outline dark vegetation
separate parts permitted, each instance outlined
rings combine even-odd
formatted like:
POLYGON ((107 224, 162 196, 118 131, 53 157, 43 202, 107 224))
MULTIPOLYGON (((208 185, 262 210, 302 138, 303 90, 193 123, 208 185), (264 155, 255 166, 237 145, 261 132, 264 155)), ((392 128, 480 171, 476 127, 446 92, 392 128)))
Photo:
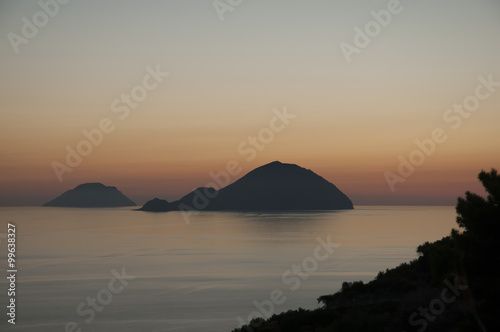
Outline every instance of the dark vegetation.
POLYGON ((459 198, 456 206, 458 230, 452 230, 451 234, 433 243, 426 242, 417 248, 418 258, 410 262, 379 273, 375 279, 365 284, 361 281, 343 283, 341 290, 332 295, 319 296, 318 301, 324 305, 316 310, 299 309, 275 315, 266 320, 258 319, 232 332, 316 332, 339 331, 474 331, 500 331, 500 279, 499 275, 500 251, 496 244, 500 231, 500 178, 493 168, 490 172, 481 171, 479 178, 489 195, 485 198, 467 191, 464 198, 459 198))

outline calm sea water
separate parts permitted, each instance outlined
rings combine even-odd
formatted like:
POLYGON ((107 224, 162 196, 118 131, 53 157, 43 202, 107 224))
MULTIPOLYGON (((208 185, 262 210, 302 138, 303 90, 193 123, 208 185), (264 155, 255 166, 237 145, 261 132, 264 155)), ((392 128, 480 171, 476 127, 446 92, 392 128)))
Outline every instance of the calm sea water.
POLYGON ((311 309, 318 307, 316 297, 337 291, 343 281, 370 280, 380 271, 417 257, 415 249, 421 243, 438 239, 448 234, 456 225, 454 207, 385 207, 359 206, 353 211, 289 213, 260 213, 204 212, 192 217, 188 225, 177 212, 159 214, 134 212, 129 208, 108 209, 24 208, 0 208, 0 266, 3 276, 0 282, 1 308, 0 331, 66 331, 66 325, 71 321, 83 331, 144 331, 231 331, 260 308, 265 313, 278 313, 300 307, 311 309), (6 238, 7 222, 15 223, 17 232, 16 326, 7 323, 7 243, 6 238), (339 244, 331 253, 318 246, 318 237, 339 244), (129 275, 120 282, 114 275, 129 275))

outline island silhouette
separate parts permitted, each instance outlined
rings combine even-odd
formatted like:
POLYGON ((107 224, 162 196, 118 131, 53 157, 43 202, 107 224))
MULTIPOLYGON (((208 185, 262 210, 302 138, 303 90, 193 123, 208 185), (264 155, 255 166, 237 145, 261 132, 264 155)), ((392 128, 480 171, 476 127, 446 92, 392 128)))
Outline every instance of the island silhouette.
POLYGON ((111 186, 106 186, 101 183, 85 183, 65 192, 56 198, 41 206, 48 207, 78 207, 82 208, 91 207, 114 207, 134 206, 138 205, 128 198, 115 187, 111 186))
POLYGON ((177 201, 171 202, 156 198, 147 202, 139 211, 157 212, 201 210, 212 211, 281 211, 314 210, 330 210, 353 209, 353 205, 350 199, 334 185, 312 171, 294 164, 289 164, 276 161, 259 167, 251 171, 235 182, 218 190, 211 187, 201 187, 194 190, 177 201))

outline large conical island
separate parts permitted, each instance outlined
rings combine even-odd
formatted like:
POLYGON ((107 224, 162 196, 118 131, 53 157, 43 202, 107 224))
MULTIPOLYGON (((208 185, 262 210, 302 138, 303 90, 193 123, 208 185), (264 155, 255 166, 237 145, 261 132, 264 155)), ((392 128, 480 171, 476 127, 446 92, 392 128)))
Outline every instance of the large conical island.
POLYGON ((85 183, 65 192, 56 198, 44 204, 43 206, 48 207, 108 207, 136 206, 136 204, 128 198, 115 187, 111 186, 106 186, 100 183, 85 183))
POLYGON ((178 200, 170 203, 156 198, 146 203, 139 211, 160 212, 182 210, 231 211, 268 211, 325 210, 354 209, 350 199, 333 184, 311 171, 294 164, 287 164, 276 161, 255 169, 233 183, 219 190, 212 188, 199 188, 178 200))

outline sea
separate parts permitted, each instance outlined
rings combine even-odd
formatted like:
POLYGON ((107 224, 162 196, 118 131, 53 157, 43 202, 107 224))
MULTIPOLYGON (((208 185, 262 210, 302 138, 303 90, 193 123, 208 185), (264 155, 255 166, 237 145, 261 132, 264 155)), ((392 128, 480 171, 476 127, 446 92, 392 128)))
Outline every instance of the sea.
POLYGON ((371 281, 379 272, 417 258, 416 246, 428 241, 438 240, 457 227, 455 209, 450 206, 356 206, 354 210, 297 212, 202 212, 186 216, 179 212, 157 213, 138 212, 130 208, 106 208, 0 207, 0 290, 1 312, 0 331, 33 331, 144 332, 177 331, 230 332, 255 317, 267 317, 290 310, 319 308, 317 297, 338 291, 344 281, 371 281), (7 235, 9 227, 15 229, 15 241, 7 235), (9 266, 8 247, 13 254, 9 266), (15 306, 12 320, 12 298, 15 306))

